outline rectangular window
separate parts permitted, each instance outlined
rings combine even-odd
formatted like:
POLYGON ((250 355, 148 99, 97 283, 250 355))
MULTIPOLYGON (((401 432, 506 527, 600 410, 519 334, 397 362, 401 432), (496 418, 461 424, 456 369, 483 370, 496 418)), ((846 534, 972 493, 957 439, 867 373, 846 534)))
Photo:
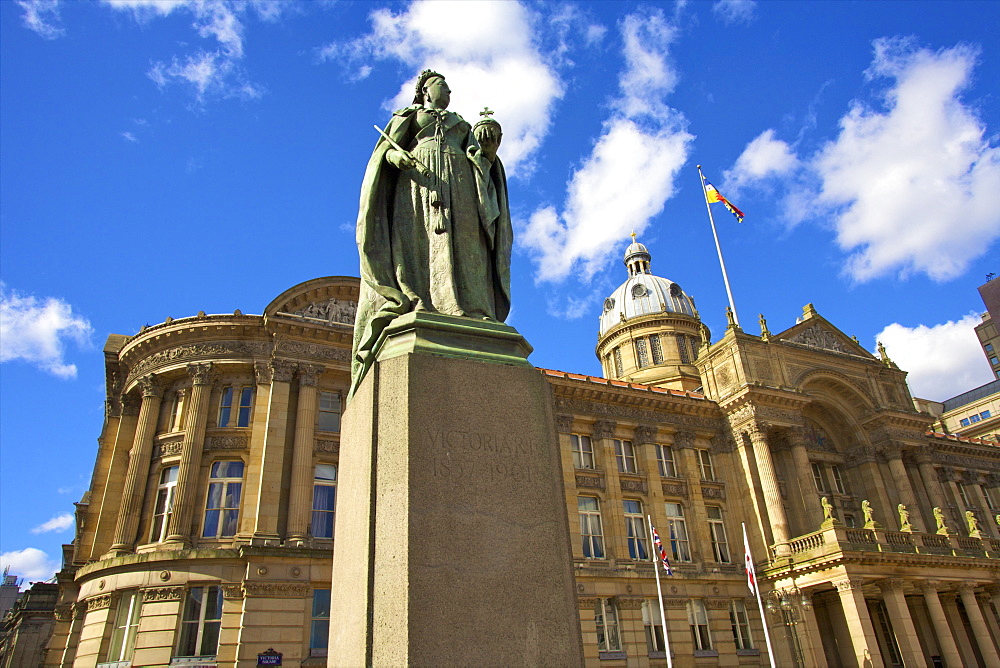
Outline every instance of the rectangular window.
POLYGON ((195 587, 188 589, 181 626, 180 639, 177 650, 177 657, 213 657, 217 655, 222 614, 222 599, 220 587, 212 585, 195 587))
POLYGON ((646 599, 642 601, 642 614, 648 652, 661 652, 665 651, 665 645, 663 631, 663 622, 659 608, 658 601, 646 599))
POLYGON ((981 419, 979 415, 978 414, 974 414, 969 417, 969 421, 972 423, 978 423, 981 419))
POLYGON ((956 483, 962 505, 967 508, 974 506, 970 501, 967 490, 965 484, 961 483, 956 483))
POLYGON ((109 663, 113 662, 130 661, 132 657, 139 622, 141 603, 141 596, 138 591, 128 591, 121 594, 117 606, 109 651, 106 659, 109 663))
POLYGON ((585 558, 604 558, 602 525, 598 498, 581 496, 578 500, 578 508, 582 541, 583 554, 585 558))
POLYGON ((613 351, 615 374, 615 378, 619 378, 623 375, 622 359, 620 347, 616 347, 613 351))
POLYGON ((709 481, 715 481, 716 478, 710 452, 704 449, 697 449, 701 478, 702 480, 709 481))
POLYGON ((339 393, 331 392, 319 392, 319 406, 318 413, 317 430, 321 431, 336 432, 340 430, 341 399, 339 393))
POLYGON ((997 366, 996 365, 1000 364, 1000 358, 999 358, 995 356, 991 356, 989 360, 991 365, 997 366))
POLYGON ((206 510, 202 538, 222 538, 235 536, 238 522, 244 465, 243 461, 217 461, 212 464, 206 504, 206 510))
POLYGON ((178 474, 179 466, 173 466, 162 469, 157 490, 152 527, 150 538, 150 542, 162 542, 166 539, 173 507, 178 474))
POLYGON ((990 410, 986 410, 981 413, 980 412, 980 417, 985 420, 985 419, 989 419, 991 416, 991 412, 990 410))
POLYGON ((599 651, 621 651, 621 646, 617 614, 613 599, 607 598, 599 598, 595 605, 595 617, 599 651))
POLYGON ((573 453, 574 467, 581 469, 594 469, 594 457, 592 443, 590 436, 584 435, 571 434, 571 438, 573 453))
POLYGON ((227 427, 230 419, 233 399, 233 386, 223 388, 219 407, 217 427, 227 427))
POLYGON ((835 491, 841 494, 847 494, 841 469, 839 465, 832 465, 831 468, 835 487, 835 491))
POLYGON ((828 486, 823 465, 819 463, 813 462, 811 466, 814 479, 814 483, 818 491, 823 492, 828 491, 828 486))
POLYGON ((179 431, 183 429, 184 403, 185 392, 181 390, 175 393, 172 401, 168 427, 167 431, 179 431))
POLYGON ((707 612, 703 601, 699 599, 688 600, 687 607, 688 618, 695 650, 712 650, 712 645, 711 638, 708 625, 707 612))
POLYGON ((993 510, 997 510, 997 504, 994 498, 993 494, 990 490, 986 485, 982 485, 981 489, 987 505, 989 509, 993 510))
POLYGON ((995 347, 991 344, 987 343, 984 347, 985 351, 989 353, 989 352, 993 352, 994 348, 995 347))
POLYGON ((656 444, 655 447, 660 476, 665 477, 677 477, 677 473, 673 454, 671 446, 656 444))
POLYGON ((247 386, 240 389, 240 396, 237 419, 237 427, 248 427, 250 423, 252 407, 253 391, 252 387, 247 386))
POLYGON ((663 361, 663 355, 659 334, 654 334, 650 336, 650 345, 653 364, 661 364, 663 361))
POLYGON ((889 621, 889 617, 886 606, 882 600, 868 600, 869 611, 876 631, 880 637, 879 645, 882 650, 883 660, 886 666, 903 666, 904 663, 889 621))
POLYGON ((665 504, 667 520, 667 541, 670 547, 672 560, 682 562, 691 562, 691 556, 689 543, 683 511, 683 505, 669 502, 665 504))
POLYGON ((848 528, 856 528, 856 520, 854 515, 850 514, 845 514, 844 517, 845 526, 848 528))
POLYGON ((613 439, 619 472, 626 473, 637 473, 635 453, 632 441, 613 439))
POLYGON ((642 338, 635 339, 636 354, 638 363, 638 367, 642 368, 648 366, 649 366, 649 358, 646 339, 642 338))
POLYGON ((721 508, 716 506, 707 506, 706 509, 708 517, 710 537, 714 556, 717 563, 730 563, 730 558, 725 528, 721 508))
POLYGON ((310 656, 327 656, 329 629, 331 594, 331 589, 314 589, 313 594, 310 642, 310 656))
POLYGON ((970 422, 969 418, 962 418, 960 421, 961 426, 970 426, 970 422))
POLYGON ((737 650, 749 650, 754 649, 750 631, 747 613, 744 602, 738 599, 733 599, 731 603, 729 611, 734 639, 737 650))
POLYGON ((647 536, 641 502, 634 500, 623 500, 624 513, 629 553, 632 559, 641 560, 649 559, 647 536))
POLYGON ((311 529, 313 537, 320 538, 333 538, 334 530, 336 495, 337 467, 333 465, 321 464, 315 467, 313 503, 311 529))

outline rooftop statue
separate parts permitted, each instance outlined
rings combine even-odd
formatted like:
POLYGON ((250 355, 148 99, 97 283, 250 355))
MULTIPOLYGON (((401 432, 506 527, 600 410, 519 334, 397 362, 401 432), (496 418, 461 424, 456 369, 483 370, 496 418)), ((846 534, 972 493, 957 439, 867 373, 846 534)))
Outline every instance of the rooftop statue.
POLYGON ((447 110, 451 92, 443 75, 426 69, 418 78, 413 105, 394 112, 375 148, 364 175, 357 226, 357 241, 360 255, 361 287, 354 333, 351 396, 372 364, 383 332, 397 317, 417 310, 489 321, 504 321, 510 311, 510 262, 513 237, 503 164, 495 154, 502 137, 500 125, 487 115, 474 128, 459 115, 447 110))

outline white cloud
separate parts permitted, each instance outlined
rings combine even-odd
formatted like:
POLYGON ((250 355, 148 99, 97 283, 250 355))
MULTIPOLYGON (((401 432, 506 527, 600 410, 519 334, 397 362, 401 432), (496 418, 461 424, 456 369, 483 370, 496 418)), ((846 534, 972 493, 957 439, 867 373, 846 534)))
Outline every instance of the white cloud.
POLYGON ((820 201, 837 210, 834 220, 839 247, 850 252, 845 272, 861 282, 896 271, 903 275, 921 271, 938 282, 960 276, 971 261, 985 253, 1000 233, 1000 150, 986 138, 986 127, 972 107, 963 104, 959 95, 969 85, 978 50, 962 45, 936 52, 914 48, 910 41, 883 39, 875 41, 875 58, 868 74, 872 78, 891 78, 895 83, 884 95, 884 110, 876 110, 856 101, 841 121, 841 134, 816 155, 812 165, 821 180, 820 201))
POLYGON ((55 39, 65 34, 64 29, 60 26, 59 0, 18 0, 18 4, 23 10, 22 19, 26 28, 30 29, 45 39, 55 39))
POLYGON ((139 141, 135 134, 129 131, 124 131, 119 134, 122 138, 131 143, 135 143, 139 141))
POLYGON ((39 299, 33 296, 23 296, 14 291, 8 291, 5 285, 0 281, 0 363, 20 359, 36 365, 43 370, 62 378, 76 377, 76 365, 64 363, 65 342, 68 338, 80 345, 87 345, 93 328, 86 319, 73 313, 72 307, 67 303, 56 298, 39 299))
POLYGON ((112 9, 130 12, 136 20, 145 23, 176 12, 189 12, 195 18, 192 26, 202 38, 212 40, 217 46, 213 49, 196 48, 192 53, 172 57, 170 62, 155 62, 147 74, 161 88, 173 83, 187 84, 195 91, 196 99, 202 101, 209 96, 246 99, 258 99, 264 92, 264 87, 248 80, 240 62, 245 55, 244 42, 245 25, 241 18, 251 7, 262 20, 273 21, 280 15, 283 4, 263 1, 249 3, 232 0, 104 0, 112 9))
POLYGON ((73 526, 74 522, 74 516, 70 513, 66 513, 58 515, 31 529, 31 533, 35 534, 51 532, 61 532, 73 526))
POLYGON ((791 146, 782 140, 776 139, 774 130, 769 128, 749 143, 737 160, 733 168, 724 172, 726 191, 735 194, 748 185, 758 184, 772 176, 783 176, 793 173, 801 166, 791 146))
POLYGON ((21 550, 0 553, 0 569, 10 567, 11 574, 25 578, 28 582, 43 581, 51 579, 60 566, 59 562, 50 559, 46 553, 36 548, 29 547, 21 550))
POLYGON ((414 74, 387 103, 387 109, 411 105, 417 73, 428 67, 445 75, 453 92, 450 108, 474 123, 480 110, 487 105, 496 112, 495 118, 503 125, 503 143, 500 153, 510 176, 516 176, 532 170, 531 158, 548 131, 553 104, 563 95, 562 86, 555 72, 544 60, 533 39, 535 32, 530 13, 519 3, 500 0, 469 3, 456 3, 443 0, 418 0, 399 13, 381 8, 371 13, 372 32, 352 42, 328 44, 319 51, 320 59, 336 61, 352 69, 352 78, 362 79, 371 71, 371 59, 399 61, 412 68, 414 74))
POLYGON ((977 314, 971 313, 959 320, 931 326, 921 325, 909 327, 896 323, 886 326, 875 338, 883 343, 890 358, 903 370, 910 372, 907 379, 913 396, 938 401, 942 401, 991 381, 992 374, 974 330, 981 320, 977 314))
POLYGON ((533 212, 519 237, 519 242, 531 252, 537 263, 537 279, 543 281, 561 281, 579 266, 583 279, 588 280, 620 249, 618 243, 631 231, 641 233, 652 218, 661 212, 665 203, 674 193, 676 174, 685 162, 692 137, 686 130, 687 123, 683 115, 668 106, 663 99, 676 87, 678 77, 668 58, 668 50, 676 35, 675 29, 658 10, 644 15, 627 15, 620 25, 626 64, 619 78, 620 96, 611 102, 612 112, 590 154, 570 178, 562 213, 549 205, 533 212))
POLYGON ((753 0, 719 0, 713 4, 712 9, 713 13, 728 25, 741 23, 747 24, 753 21, 757 3, 753 0))

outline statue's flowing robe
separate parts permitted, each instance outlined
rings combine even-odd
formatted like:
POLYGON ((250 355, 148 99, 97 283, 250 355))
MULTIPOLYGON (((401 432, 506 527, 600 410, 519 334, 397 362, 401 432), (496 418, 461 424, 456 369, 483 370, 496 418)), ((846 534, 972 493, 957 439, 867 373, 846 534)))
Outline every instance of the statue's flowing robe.
POLYGON ((369 369, 384 330, 396 317, 417 309, 481 319, 505 320, 510 311, 510 261, 513 237, 504 169, 499 157, 491 163, 483 154, 468 123, 452 112, 436 112, 413 106, 395 112, 384 132, 431 170, 429 178, 417 169, 400 171, 385 160, 391 144, 381 137, 368 164, 362 186, 357 226, 357 241, 360 255, 361 287, 354 331, 351 396, 369 369), (440 114, 436 123, 426 124, 431 114, 440 114))

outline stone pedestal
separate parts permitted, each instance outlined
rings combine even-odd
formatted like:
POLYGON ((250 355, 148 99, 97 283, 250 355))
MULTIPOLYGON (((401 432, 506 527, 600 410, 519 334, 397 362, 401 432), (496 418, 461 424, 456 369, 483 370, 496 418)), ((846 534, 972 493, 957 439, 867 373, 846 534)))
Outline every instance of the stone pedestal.
POLYGON ((398 319, 387 331, 376 361, 345 411, 342 428, 328 661, 329 666, 394 665, 583 665, 583 659, 565 501, 551 400, 544 378, 525 360, 531 349, 512 327, 418 312, 398 319))

